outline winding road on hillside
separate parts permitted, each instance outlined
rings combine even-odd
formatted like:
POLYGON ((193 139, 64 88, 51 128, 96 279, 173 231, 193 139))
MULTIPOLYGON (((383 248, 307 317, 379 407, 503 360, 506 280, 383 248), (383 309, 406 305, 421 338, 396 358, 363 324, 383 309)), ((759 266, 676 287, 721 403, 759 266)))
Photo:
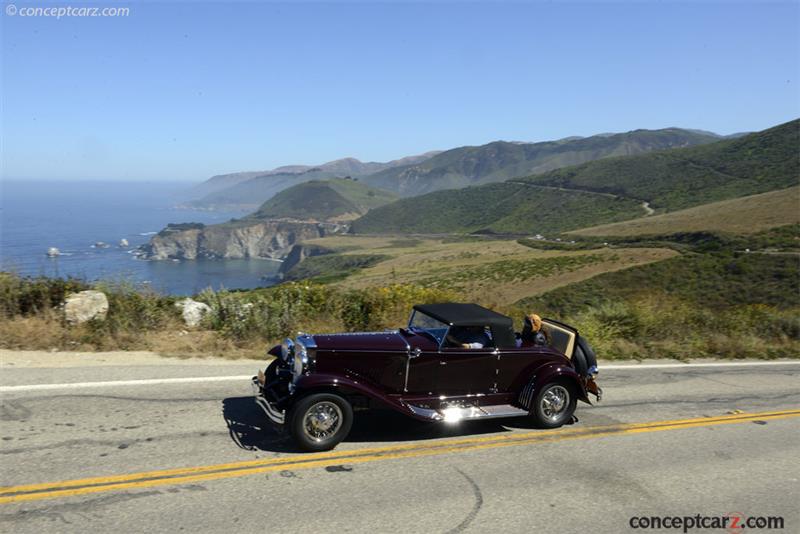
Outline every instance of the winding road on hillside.
POLYGON ((269 427, 251 399, 248 379, 262 363, 104 356, 32 355, 0 352, 2 409, 0 413, 1 460, 0 517, 3 532, 357 532, 628 532, 632 516, 723 515, 781 516, 787 532, 798 532, 800 521, 796 500, 800 486, 800 362, 754 362, 695 365, 672 363, 602 365, 600 378, 606 396, 598 406, 579 405, 575 424, 553 431, 534 430, 519 420, 499 420, 441 427, 419 423, 388 412, 359 412, 351 437, 331 453, 301 454, 269 427))
MULTIPOLYGON (((528 182, 509 180, 507 183, 529 187, 536 188, 554 190, 568 192, 575 192, 606 197, 606 198, 635 200, 625 196, 610 193, 606 193, 583 189, 567 188, 555 186, 550 186, 530 183, 528 182)), ((642 209, 644 210, 645 216, 650 216, 656 212, 650 206, 649 201, 640 201, 642 209)))

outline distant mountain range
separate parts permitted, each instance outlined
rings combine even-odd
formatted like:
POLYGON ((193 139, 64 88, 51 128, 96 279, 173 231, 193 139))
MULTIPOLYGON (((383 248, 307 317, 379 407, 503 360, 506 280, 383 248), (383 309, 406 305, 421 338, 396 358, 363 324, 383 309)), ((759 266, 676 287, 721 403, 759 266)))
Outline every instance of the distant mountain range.
POLYGON ((403 196, 414 196, 438 190, 463 188, 467 186, 502 181, 608 157, 640 154, 656 150, 692 146, 717 141, 721 138, 715 134, 704 133, 676 128, 658 130, 638 130, 617 134, 604 134, 583 138, 568 138, 557 141, 534 143, 520 143, 499 141, 476 147, 461 147, 446 151, 420 163, 384 170, 362 178, 367 184, 397 192, 403 196))
POLYGON ((640 217, 652 211, 671 211, 711 202, 796 186, 800 180, 800 119, 761 132, 701 145, 629 156, 611 157, 499 183, 468 187, 450 191, 440 191, 402 200, 374 209, 352 223, 352 231, 359 233, 461 233, 474 232, 497 233, 533 233, 560 232, 640 217))
POLYGON ((362 162, 354 158, 343 158, 316 166, 300 165, 283 166, 269 171, 253 172, 242 172, 215 176, 195 187, 190 193, 192 200, 186 203, 187 207, 210 209, 237 208, 253 209, 279 192, 300 183, 315 180, 325 180, 331 178, 358 177, 395 167, 402 167, 421 162, 440 153, 434 150, 423 154, 403 158, 383 163, 379 162, 362 162))
POLYGON ((555 141, 532 143, 498 141, 480 146, 461 147, 441 152, 431 152, 383 163, 364 163, 351 157, 316 166, 296 165, 280 167, 269 171, 236 173, 216 176, 197 186, 191 193, 192 201, 185 203, 189 207, 207 209, 242 208, 253 209, 280 191, 302 182, 349 176, 356 178, 369 185, 405 196, 415 196, 433 191, 501 181, 613 156, 632 155, 658 150, 691 146, 718 141, 722 136, 709 132, 676 128, 657 130, 637 130, 625 133, 596 135, 589 137, 570 137, 555 141))
POLYGON ((663 151, 630 157, 611 158, 540 174, 522 179, 522 183, 609 194, 648 201, 652 208, 670 211, 725 199, 738 197, 794 186, 800 177, 800 118, 763 131, 690 148, 663 151))

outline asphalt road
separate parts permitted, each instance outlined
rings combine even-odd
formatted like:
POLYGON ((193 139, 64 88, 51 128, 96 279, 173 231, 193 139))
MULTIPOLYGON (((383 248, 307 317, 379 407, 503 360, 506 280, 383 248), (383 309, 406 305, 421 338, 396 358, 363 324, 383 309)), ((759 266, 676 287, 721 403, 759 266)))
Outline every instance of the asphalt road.
POLYGON ((254 363, 209 365, 173 362, 169 365, 2 368, 0 424, 0 531, 5 532, 429 532, 637 532, 628 524, 632 516, 782 516, 785 532, 800 532, 800 364, 760 366, 600 369, 606 397, 599 406, 579 405, 575 424, 555 431, 538 431, 517 420, 475 422, 447 427, 422 424, 388 412, 359 413, 351 437, 331 454, 297 454, 288 440, 271 430, 251 399, 249 382, 230 378, 254 373, 254 363), (202 376, 224 377, 215 381, 175 381, 202 376), (81 382, 105 382, 98 385, 61 386, 81 382))

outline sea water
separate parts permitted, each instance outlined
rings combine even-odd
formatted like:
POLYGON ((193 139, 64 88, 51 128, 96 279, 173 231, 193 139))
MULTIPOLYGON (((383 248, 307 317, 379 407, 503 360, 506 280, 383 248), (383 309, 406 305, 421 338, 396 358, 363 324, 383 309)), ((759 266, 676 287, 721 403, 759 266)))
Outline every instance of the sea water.
POLYGON ((259 259, 239 260, 152 261, 137 259, 133 252, 169 223, 186 222, 219 223, 245 214, 241 212, 208 212, 179 210, 172 207, 186 198, 191 184, 175 182, 34 181, 4 180, 0 182, 0 269, 28 276, 77 277, 92 281, 103 280, 128 282, 140 286, 148 286, 164 294, 192 295, 206 288, 247 289, 274 284, 280 262, 259 259), (57 247, 62 255, 52 258, 47 256, 48 247, 57 247), (128 241, 128 247, 118 246, 122 238, 128 241), (95 246, 98 242, 107 243, 107 248, 95 246))

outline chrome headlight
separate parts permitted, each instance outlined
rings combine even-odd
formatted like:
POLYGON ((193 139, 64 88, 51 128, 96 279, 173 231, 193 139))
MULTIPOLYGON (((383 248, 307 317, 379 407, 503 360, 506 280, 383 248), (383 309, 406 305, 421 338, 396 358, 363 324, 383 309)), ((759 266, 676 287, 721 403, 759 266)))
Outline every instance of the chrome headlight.
POLYGON ((284 340, 281 346, 281 359, 285 362, 290 365, 295 353, 295 347, 294 342, 288 338, 284 340))
POLYGON ((299 378, 305 371, 308 365, 308 354, 305 345, 298 341, 295 346, 294 357, 291 363, 292 367, 292 372, 295 379, 299 378))

